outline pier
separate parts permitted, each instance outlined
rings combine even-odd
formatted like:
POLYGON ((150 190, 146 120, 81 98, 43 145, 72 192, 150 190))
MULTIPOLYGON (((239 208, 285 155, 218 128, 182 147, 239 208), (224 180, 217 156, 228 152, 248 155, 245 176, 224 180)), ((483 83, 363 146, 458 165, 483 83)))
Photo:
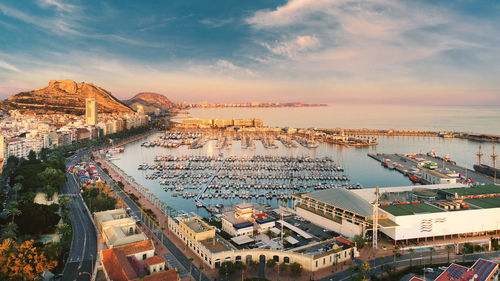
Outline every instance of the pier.
POLYGON ((457 178, 457 183, 472 184, 494 184, 494 179, 476 172, 473 170, 456 165, 454 162, 448 159, 432 155, 432 153, 424 154, 387 154, 379 153, 375 154, 369 153, 368 156, 380 162, 385 167, 389 169, 395 170, 405 175, 409 176, 411 180, 415 182, 417 180, 411 176, 418 178, 420 183, 425 184, 432 184, 422 173, 442 173, 444 176, 457 174, 461 176, 457 178))

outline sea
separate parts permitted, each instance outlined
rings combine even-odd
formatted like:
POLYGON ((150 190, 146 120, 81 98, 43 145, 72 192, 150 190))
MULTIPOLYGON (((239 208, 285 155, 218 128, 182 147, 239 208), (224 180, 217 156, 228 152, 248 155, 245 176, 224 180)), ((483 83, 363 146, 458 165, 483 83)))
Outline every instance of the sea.
MULTIPOLYGON (((141 143, 147 140, 155 140, 158 134, 125 145, 125 151, 111 161, 139 183, 148 188, 160 199, 176 210, 196 213, 201 216, 208 216, 206 209, 196 207, 194 198, 172 197, 173 191, 164 191, 158 180, 144 178, 147 173, 138 169, 139 163, 152 163, 156 155, 172 155, 176 156, 197 155, 251 156, 257 155, 330 157, 345 168, 345 174, 350 176, 352 184, 361 184, 364 188, 405 186, 412 185, 410 180, 397 171, 384 168, 375 160, 367 156, 368 153, 426 153, 432 150, 440 156, 447 155, 458 164, 472 169, 472 165, 476 163, 476 153, 481 143, 486 155, 492 152, 492 144, 453 138, 449 139, 432 137, 375 136, 378 142, 377 146, 360 148, 340 146, 326 143, 312 149, 302 147, 286 148, 278 140, 279 149, 265 149, 259 141, 255 142, 256 150, 242 149, 239 141, 234 141, 231 149, 227 150, 216 149, 216 141, 210 141, 201 149, 188 149, 185 145, 178 148, 142 147, 141 143)), ((233 118, 261 118, 266 126, 302 128, 353 128, 449 131, 500 134, 500 106, 411 106, 389 105, 348 105, 334 104, 323 107, 279 108, 225 108, 193 109, 187 114, 177 115, 176 120, 187 117, 228 119, 233 118)), ((242 202, 243 198, 226 199, 214 198, 207 199, 209 204, 221 203, 225 205, 242 202)), ((260 199, 246 199, 250 202, 264 203, 274 207, 283 203, 273 199, 260 199)), ((487 156, 483 162, 490 164, 487 156)))

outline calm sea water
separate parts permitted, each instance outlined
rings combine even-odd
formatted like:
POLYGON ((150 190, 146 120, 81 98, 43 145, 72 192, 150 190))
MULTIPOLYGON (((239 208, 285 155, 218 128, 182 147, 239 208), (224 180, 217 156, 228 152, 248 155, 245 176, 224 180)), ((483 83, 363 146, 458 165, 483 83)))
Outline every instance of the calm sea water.
MULTIPOLYGON (((439 156, 449 153, 451 158, 456 161, 459 165, 471 167, 475 160, 475 154, 479 143, 458 139, 451 139, 416 137, 378 137, 379 145, 371 148, 360 148, 346 147, 328 144, 321 144, 318 148, 308 149, 300 146, 296 148, 285 148, 278 140, 279 149, 265 149, 259 141, 255 142, 256 146, 255 150, 242 149, 239 141, 234 141, 231 150, 217 150, 215 141, 208 142, 202 149, 189 149, 184 146, 175 149, 163 148, 146 148, 139 145, 145 140, 141 140, 125 145, 125 152, 118 155, 119 159, 112 161, 129 175, 134 177, 137 182, 147 187, 152 191, 162 200, 177 210, 194 211, 201 215, 209 214, 203 209, 197 208, 193 199, 185 199, 181 197, 172 197, 173 191, 164 191, 158 180, 145 179, 146 172, 137 169, 139 164, 144 162, 153 163, 153 159, 157 155, 217 155, 221 152, 225 155, 279 155, 320 157, 325 156, 333 157, 337 162, 345 168, 345 173, 351 177, 351 184, 360 183, 366 188, 371 188, 378 185, 383 187, 412 185, 409 179, 396 171, 384 168, 376 161, 367 156, 368 152, 378 153, 406 153, 427 152, 434 149, 439 156)), ((205 200, 211 204, 221 203, 225 204, 241 202, 239 198, 231 199, 214 199, 205 200)), ((269 200, 260 198, 246 201, 267 203, 273 206, 278 205, 276 199, 269 200)), ((489 152, 491 148, 488 143, 483 151, 489 152)), ((147 138, 151 141, 159 135, 154 135, 147 138)))
POLYGON ((371 105, 331 104, 325 107, 291 108, 224 108, 192 109, 188 116, 202 118, 259 118, 264 121, 264 125, 271 126, 307 128, 311 127, 324 128, 359 128, 382 129, 400 129, 446 131, 470 132, 494 134, 500 134, 500 106, 416 106, 394 105, 371 105))

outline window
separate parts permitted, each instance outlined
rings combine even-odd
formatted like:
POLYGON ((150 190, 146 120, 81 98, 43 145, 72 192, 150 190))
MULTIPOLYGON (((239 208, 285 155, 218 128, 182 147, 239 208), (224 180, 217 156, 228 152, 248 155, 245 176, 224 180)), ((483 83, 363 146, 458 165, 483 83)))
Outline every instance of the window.
POLYGON ((160 272, 162 270, 162 266, 160 266, 159 269, 160 272))
POLYGON ((316 267, 318 267, 318 261, 316 261, 315 264, 316 267))
POLYGON ((144 261, 147 257, 147 254, 143 254, 142 258, 144 261))
POLYGON ((326 258, 323 258, 323 264, 324 266, 326 262, 326 258))
POLYGON ((153 272, 156 272, 156 268, 153 268, 153 272))
POLYGON ((273 258, 276 262, 279 262, 279 256, 278 255, 274 255, 273 258))
POLYGON ((288 257, 284 257, 283 260, 285 264, 289 264, 290 262, 290 258, 288 257))

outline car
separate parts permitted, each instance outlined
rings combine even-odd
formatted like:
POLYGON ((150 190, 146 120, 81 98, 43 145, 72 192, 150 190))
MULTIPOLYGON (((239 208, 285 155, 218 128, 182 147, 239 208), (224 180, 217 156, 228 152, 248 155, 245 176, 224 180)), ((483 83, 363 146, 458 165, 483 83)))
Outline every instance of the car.
POLYGON ((73 194, 73 198, 75 199, 76 198, 76 194, 73 194))
POLYGON ((298 227, 299 225, 300 227, 300 223, 294 223, 294 226, 298 227))
POLYGON ((427 273, 434 273, 434 269, 432 268, 423 268, 423 271, 427 273))
POLYGON ((441 266, 437 269, 444 271, 449 267, 443 266, 441 266))

